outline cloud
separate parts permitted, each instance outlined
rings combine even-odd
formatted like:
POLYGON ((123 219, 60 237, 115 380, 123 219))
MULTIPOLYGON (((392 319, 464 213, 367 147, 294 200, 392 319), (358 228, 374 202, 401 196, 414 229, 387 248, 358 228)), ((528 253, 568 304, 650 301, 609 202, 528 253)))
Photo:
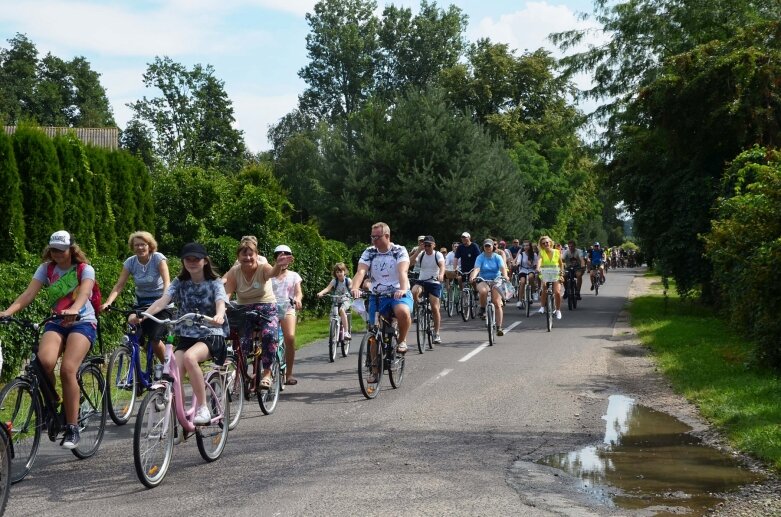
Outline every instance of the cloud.
POLYGON ((276 123, 285 115, 294 109, 298 103, 298 94, 288 94, 269 96, 265 96, 242 92, 229 94, 233 102, 237 128, 244 131, 245 141, 249 149, 254 152, 271 149, 267 139, 267 134, 269 126, 276 123))

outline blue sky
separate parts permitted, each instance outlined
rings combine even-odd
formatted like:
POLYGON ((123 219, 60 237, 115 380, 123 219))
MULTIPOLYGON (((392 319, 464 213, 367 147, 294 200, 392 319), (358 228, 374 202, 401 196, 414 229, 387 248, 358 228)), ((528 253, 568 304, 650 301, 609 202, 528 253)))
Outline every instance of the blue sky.
MULTIPOLYGON (((234 104, 237 127, 244 131, 247 144, 253 151, 268 149, 267 128, 296 105, 298 95, 306 86, 296 73, 307 64, 305 40, 309 29, 304 15, 313 10, 314 0, 0 0, 0 46, 7 47, 7 40, 19 32, 27 35, 36 45, 42 56, 49 52, 63 59, 84 56, 101 76, 101 81, 107 91, 118 125, 123 129, 131 115, 125 104, 156 93, 143 89, 142 74, 155 56, 167 56, 189 67, 196 63, 211 64, 234 104)), ((454 3, 468 15, 467 40, 472 41, 485 36, 520 50, 544 47, 554 50, 545 37, 551 32, 592 25, 577 19, 576 12, 591 12, 591 0, 456 0, 437 3, 441 8, 454 3)), ((401 0, 386 2, 379 0, 378 15, 386 3, 418 9, 419 1, 401 0)))

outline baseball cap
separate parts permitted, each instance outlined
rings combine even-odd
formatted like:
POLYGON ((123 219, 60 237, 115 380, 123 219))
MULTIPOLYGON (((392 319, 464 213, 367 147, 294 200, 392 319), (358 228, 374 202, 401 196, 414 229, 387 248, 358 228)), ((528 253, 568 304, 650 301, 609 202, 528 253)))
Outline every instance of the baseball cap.
POLYGON ((596 242, 595 241, 594 246, 600 246, 600 243, 598 242, 596 242))
POLYGON ((193 257, 200 259, 205 258, 208 254, 205 248, 200 244, 195 242, 191 242, 184 245, 181 250, 180 254, 180 258, 193 257))
POLYGON ((423 241, 424 240, 426 236, 425 235, 422 235, 418 236, 417 240, 419 241, 423 241))
POLYGON ((499 242, 499 246, 506 246, 506 241, 503 240, 499 242))
POLYGON ((435 243, 435 239, 430 235, 428 235, 423 238, 424 243, 435 243))
POLYGON ((463 232, 461 235, 462 238, 471 238, 471 235, 467 232, 463 232))
POLYGON ((491 239, 487 239, 483 242, 483 246, 489 245, 494 246, 495 244, 493 240, 491 239))
POLYGON ((61 230, 56 232, 51 235, 49 243, 49 247, 64 251, 70 248, 72 242, 70 234, 67 231, 61 230))

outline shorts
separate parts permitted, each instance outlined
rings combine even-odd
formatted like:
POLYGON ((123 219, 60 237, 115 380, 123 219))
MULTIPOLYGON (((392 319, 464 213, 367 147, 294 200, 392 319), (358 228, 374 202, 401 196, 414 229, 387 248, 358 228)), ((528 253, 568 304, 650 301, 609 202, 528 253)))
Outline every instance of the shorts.
POLYGON ((369 323, 372 325, 375 319, 375 314, 377 310, 377 303, 379 300, 379 310, 381 314, 387 314, 392 312, 394 307, 398 305, 406 305, 411 314, 413 310, 413 301, 411 293, 408 289, 402 298, 398 299, 390 297, 381 297, 371 296, 369 299, 368 316, 369 314, 369 323))
POLYGON ((437 282, 424 282, 419 284, 422 289, 424 295, 433 296, 437 298, 441 298, 442 287, 441 283, 437 282))
POLYGON ((202 342, 207 346, 213 362, 219 365, 224 364, 227 353, 227 348, 224 337, 220 335, 212 335, 214 334, 203 337, 193 337, 177 336, 175 351, 186 351, 197 343, 202 342))
POLYGON ((89 341, 91 350, 96 338, 96 324, 91 322, 76 322, 72 325, 68 326, 64 326, 52 321, 45 323, 44 329, 44 333, 51 331, 55 332, 61 335, 66 342, 68 337, 72 333, 80 334, 86 337, 89 341))
POLYGON ((589 271, 593 271, 597 270, 602 269, 603 266, 602 263, 598 263, 600 264, 591 264, 589 267, 589 271))
POLYGON ((518 277, 521 278, 527 278, 529 274, 530 275, 534 275, 534 272, 532 271, 527 271, 529 270, 523 271, 523 270, 518 272, 518 277))

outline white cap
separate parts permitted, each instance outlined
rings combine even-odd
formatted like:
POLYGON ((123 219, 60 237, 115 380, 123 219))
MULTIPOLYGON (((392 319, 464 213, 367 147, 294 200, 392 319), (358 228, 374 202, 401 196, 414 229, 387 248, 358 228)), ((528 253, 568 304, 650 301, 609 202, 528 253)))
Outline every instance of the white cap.
POLYGON ((425 235, 419 235, 417 239, 419 241, 423 241, 425 239, 425 235))
POLYGON ((462 239, 463 237, 467 238, 471 238, 471 237, 470 233, 466 232, 463 232, 461 235, 462 239))
POLYGON ((286 245, 279 245, 274 249, 274 253, 284 252, 291 253, 292 255, 292 250, 286 245))
POLYGON ((70 234, 67 231, 61 230, 56 232, 51 235, 49 243, 49 247, 64 251, 70 248, 72 242, 70 234))

